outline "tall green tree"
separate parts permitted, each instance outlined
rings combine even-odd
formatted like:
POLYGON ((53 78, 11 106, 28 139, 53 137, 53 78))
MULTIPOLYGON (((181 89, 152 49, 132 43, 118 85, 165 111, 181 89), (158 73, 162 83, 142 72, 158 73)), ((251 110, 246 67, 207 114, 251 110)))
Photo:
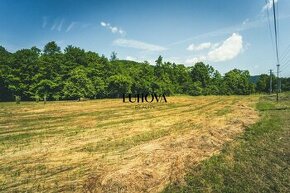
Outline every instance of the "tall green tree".
POLYGON ((64 70, 64 58, 60 48, 54 41, 53 41, 46 44, 43 50, 43 54, 41 56, 39 60, 39 73, 35 75, 34 80, 36 83, 31 92, 34 92, 36 96, 37 95, 41 96, 45 96, 49 99, 53 99, 58 98, 61 94, 63 87, 64 78, 63 80, 62 76, 64 76, 69 72, 65 71, 64 70), (43 88, 50 88, 44 92, 43 88))
POLYGON ((118 58, 117 59, 117 54, 114 50, 111 54, 110 60, 113 61, 117 60, 118 58))
POLYGON ((269 75, 265 74, 261 74, 259 77, 259 78, 256 85, 256 91, 259 92, 269 92, 269 90, 270 84, 269 86, 270 79, 269 75))
POLYGON ((5 47, 0 46, 0 101, 6 101, 13 100, 14 97, 12 92, 9 88, 9 84, 10 85, 13 78, 11 66, 10 66, 12 58, 13 55, 4 48, 5 47))
POLYGON ((204 88, 209 85, 214 72, 214 70, 212 66, 206 65, 202 62, 197 62, 191 69, 191 75, 192 79, 194 82, 197 81, 201 82, 202 86, 204 88))
POLYGON ((124 94, 132 93, 131 88, 132 84, 132 80, 128 77, 123 75, 112 75, 108 80, 108 92, 110 97, 120 97, 124 94))
POLYGON ((81 68, 77 68, 73 70, 72 70, 69 77, 65 83, 64 84, 63 92, 63 96, 68 99, 78 99, 87 97, 88 98, 92 98, 96 95, 96 91, 94 86, 92 82, 87 76, 85 69, 81 68))
POLYGON ((254 86, 251 82, 250 84, 250 76, 249 71, 246 70, 244 71, 236 69, 235 69, 226 73, 224 79, 224 88, 223 93, 225 94, 232 95, 230 94, 244 95, 249 94, 253 92, 254 86))

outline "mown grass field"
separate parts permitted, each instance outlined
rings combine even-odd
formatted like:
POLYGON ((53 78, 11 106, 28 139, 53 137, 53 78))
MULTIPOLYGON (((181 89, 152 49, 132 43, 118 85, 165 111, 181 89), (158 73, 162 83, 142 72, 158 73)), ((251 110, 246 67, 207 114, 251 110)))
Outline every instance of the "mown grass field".
POLYGON ((80 102, 50 102, 46 104, 33 102, 23 102, 18 105, 14 103, 0 103, 0 191, 7 192, 107 192, 160 192, 169 184, 182 184, 184 176, 190 167, 199 163, 209 157, 218 154, 224 146, 242 133, 246 127, 261 119, 254 107, 259 100, 259 96, 201 96, 197 97, 179 96, 168 98, 168 103, 155 103, 146 108, 135 108, 135 104, 125 103, 120 99, 95 100, 80 102))
POLYGON ((275 96, 265 96, 260 98, 256 106, 260 112, 261 118, 257 123, 247 128, 243 134, 236 138, 234 142, 228 143, 224 146, 220 154, 212 157, 192 167, 186 176, 184 184, 172 184, 166 188, 165 192, 229 192, 233 193, 248 192, 280 192, 286 193, 290 192, 290 93, 282 93, 279 104, 275 100, 275 96))

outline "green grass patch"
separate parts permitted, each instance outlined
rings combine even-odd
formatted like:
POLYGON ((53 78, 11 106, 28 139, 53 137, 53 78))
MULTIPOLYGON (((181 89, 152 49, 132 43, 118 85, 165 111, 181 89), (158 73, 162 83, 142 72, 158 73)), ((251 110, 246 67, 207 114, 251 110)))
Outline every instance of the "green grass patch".
POLYGON ((257 103, 256 107, 259 111, 263 111, 275 109, 275 103, 271 101, 259 101, 261 102, 257 103))

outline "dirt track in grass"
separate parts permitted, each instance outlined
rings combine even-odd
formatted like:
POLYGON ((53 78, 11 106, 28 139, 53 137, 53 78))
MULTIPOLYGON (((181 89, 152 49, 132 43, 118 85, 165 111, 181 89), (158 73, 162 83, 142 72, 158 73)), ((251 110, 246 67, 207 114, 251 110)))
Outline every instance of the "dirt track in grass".
POLYGON ((9 192, 18 191, 37 192, 41 191, 54 192, 64 191, 71 192, 157 192, 162 190, 168 183, 181 182, 187 168, 214 154, 218 153, 224 143, 231 140, 243 131, 245 127, 257 121, 259 117, 253 107, 258 100, 257 96, 202 96, 198 97, 181 96, 168 98, 168 103, 151 104, 150 108, 135 108, 134 104, 122 103, 122 99, 106 100, 97 100, 81 102, 50 102, 45 105, 41 103, 22 103, 18 105, 11 103, 0 103, 0 190, 9 192))

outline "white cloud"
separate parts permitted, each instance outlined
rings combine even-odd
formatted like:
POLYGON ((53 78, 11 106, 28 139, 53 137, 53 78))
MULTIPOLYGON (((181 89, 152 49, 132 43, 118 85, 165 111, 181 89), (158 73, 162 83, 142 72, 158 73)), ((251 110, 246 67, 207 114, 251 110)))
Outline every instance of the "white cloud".
POLYGON ((190 65, 194 64, 198 62, 201 62, 206 60, 206 57, 204 56, 199 56, 197 57, 189 58, 185 60, 185 64, 190 65))
POLYGON ((168 58, 164 58, 164 61, 166 61, 177 64, 181 64, 184 63, 183 59, 179 57, 173 56, 172 56, 168 58))
POLYGON ((58 31, 61 31, 62 29, 62 27, 64 23, 64 19, 62 19, 59 24, 57 28, 58 31))
POLYGON ((66 32, 69 32, 76 24, 76 22, 71 22, 69 26, 67 27, 66 32))
POLYGON ((167 50, 167 48, 157 45, 147 43, 135 40, 125 39, 118 39, 114 41, 113 44, 118 46, 132 48, 148 51, 162 51, 167 50))
POLYGON ((126 60, 135 61, 137 61, 137 59, 133 57, 129 56, 128 57, 127 55, 126 60))
POLYGON ((51 28, 51 32, 52 31, 57 27, 57 22, 55 21, 51 28))
POLYGON ((122 35, 126 34, 125 33, 125 31, 115 26, 113 26, 109 23, 103 22, 104 21, 100 22, 100 24, 103 28, 104 27, 108 29, 113 33, 118 33, 122 35))
MULTIPOLYGON (((267 4, 263 6, 262 11, 267 11, 265 10, 269 9, 267 10, 272 9, 273 5, 273 0, 267 0, 267 4)), ((279 0, 274 0, 275 5, 278 1, 279 0)))
POLYGON ((121 29, 119 29, 119 33, 122 35, 126 33, 126 32, 121 29))
POLYGON ((220 46, 214 49, 208 53, 208 60, 211 61, 217 62, 230 60, 236 57, 243 49, 243 43, 242 36, 238 34, 234 33, 230 36, 230 37, 223 42, 220 46))
POLYGON ((213 49, 217 48, 220 44, 221 43, 214 43, 216 44, 212 44, 211 49, 213 49))
POLYGON ((187 49, 187 50, 192 51, 198 51, 210 48, 211 47, 211 43, 209 42, 204 42, 206 43, 202 43, 198 45, 190 44, 187 49))
POLYGON ((116 27, 111 27, 112 34, 113 33, 114 33, 118 32, 118 28, 116 27))
POLYGON ((56 30, 60 32, 61 30, 62 32, 62 28, 64 23, 64 19, 62 19, 59 21, 60 20, 55 20, 53 24, 50 29, 52 30, 50 31, 52 31, 56 30))
POLYGON ((246 50, 249 45, 250 44, 246 44, 243 48, 243 43, 242 36, 234 32, 231 36, 221 43, 210 43, 210 47, 209 44, 204 44, 204 46, 199 46, 203 44, 194 47, 195 49, 199 48, 200 49, 204 47, 208 47, 211 49, 206 55, 196 56, 189 58, 186 59, 184 63, 190 65, 194 64, 198 62, 208 61, 217 62, 225 61, 233 59, 245 50, 246 50))
POLYGON ((142 63, 146 61, 150 64, 153 65, 155 65, 155 60, 157 59, 152 59, 151 57, 151 59, 147 57, 143 56, 137 57, 130 56, 126 56, 125 59, 126 60, 128 60, 142 63))
POLYGON ((42 24, 42 28, 45 28, 47 25, 47 17, 43 17, 42 24))

